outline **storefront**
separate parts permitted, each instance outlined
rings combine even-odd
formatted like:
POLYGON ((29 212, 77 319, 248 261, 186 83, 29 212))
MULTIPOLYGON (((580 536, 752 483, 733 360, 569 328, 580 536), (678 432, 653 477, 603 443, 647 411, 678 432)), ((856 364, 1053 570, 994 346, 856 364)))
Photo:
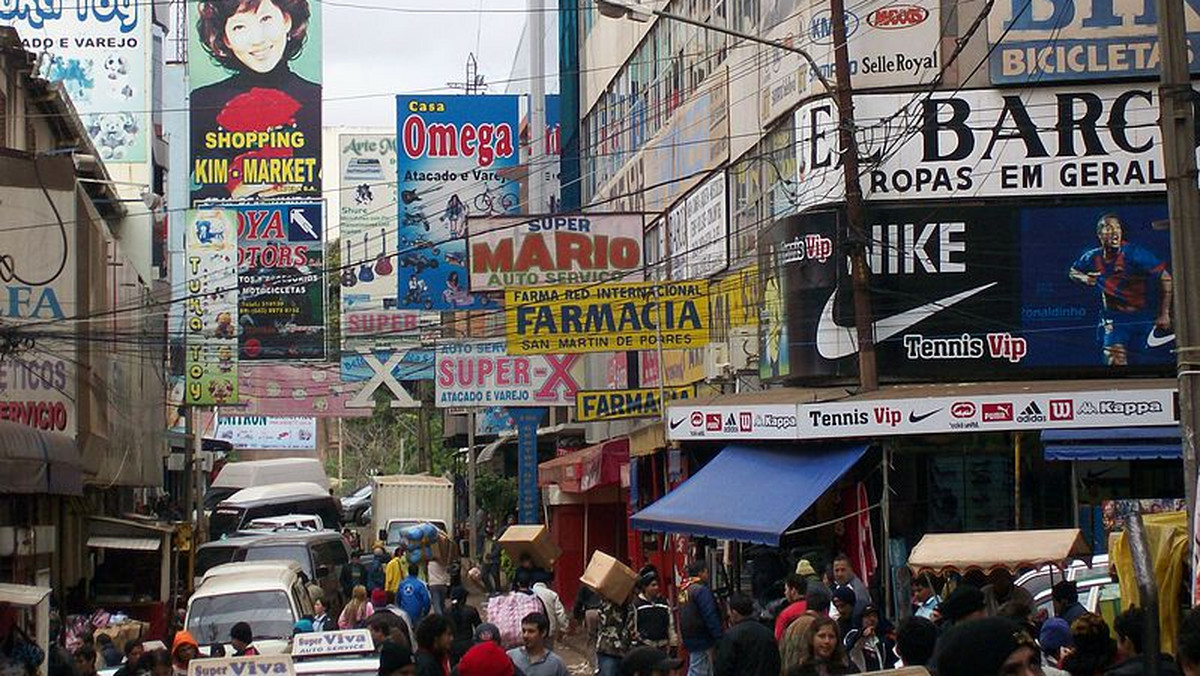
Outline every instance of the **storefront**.
POLYGON ((628 555, 626 524, 629 490, 629 439, 622 437, 566 454, 540 464, 538 468, 538 484, 546 490, 551 538, 563 553, 555 565, 555 587, 567 605, 573 603, 579 586, 579 580, 593 551, 599 550, 623 561, 628 555))
POLYGON ((135 620, 146 623, 140 634, 129 638, 165 638, 173 589, 178 581, 171 576, 174 528, 149 521, 137 521, 106 517, 93 517, 89 520, 87 542, 90 566, 89 582, 91 603, 112 612, 121 612, 135 620))

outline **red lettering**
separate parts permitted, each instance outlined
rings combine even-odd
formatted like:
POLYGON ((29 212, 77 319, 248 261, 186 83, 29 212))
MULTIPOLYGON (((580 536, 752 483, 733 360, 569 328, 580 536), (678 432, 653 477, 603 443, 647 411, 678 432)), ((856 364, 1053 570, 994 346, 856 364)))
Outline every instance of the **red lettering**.
POLYGON ((592 241, 587 235, 573 233, 557 232, 556 236, 556 256, 558 264, 558 269, 571 269, 571 262, 577 262, 581 269, 591 269, 592 241))

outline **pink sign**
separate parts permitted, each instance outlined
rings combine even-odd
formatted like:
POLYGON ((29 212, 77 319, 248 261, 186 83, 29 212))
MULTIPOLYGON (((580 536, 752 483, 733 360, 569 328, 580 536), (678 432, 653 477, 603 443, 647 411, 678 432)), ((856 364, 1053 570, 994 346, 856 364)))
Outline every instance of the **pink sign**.
POLYGON ((300 366, 292 365, 248 365, 239 367, 239 394, 242 405, 228 408, 230 414, 252 416, 309 416, 335 418, 340 417, 369 417, 373 411, 368 408, 347 408, 346 403, 363 387, 363 383, 345 383, 340 380, 340 363, 318 363, 300 366))

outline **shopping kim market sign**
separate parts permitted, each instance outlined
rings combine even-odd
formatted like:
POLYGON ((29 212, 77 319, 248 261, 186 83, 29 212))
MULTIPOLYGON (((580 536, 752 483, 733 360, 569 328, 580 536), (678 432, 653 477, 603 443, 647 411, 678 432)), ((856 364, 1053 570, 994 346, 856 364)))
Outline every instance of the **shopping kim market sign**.
POLYGON ((437 407, 485 407, 492 406, 523 407, 572 406, 583 377, 583 362, 577 354, 527 356, 509 354, 503 340, 444 343, 438 347, 435 366, 436 402, 437 407))
MULTIPOLYGON (((997 84, 1023 84, 1061 80, 1133 78, 1158 78, 1160 60, 1156 0, 999 0, 988 16, 988 35, 991 48, 988 64, 992 83, 997 84)), ((1188 42, 1194 46, 1200 43, 1200 4, 1192 0, 1169 0, 1183 3, 1188 42)), ((1193 48, 1191 52, 1191 73, 1200 72, 1200 53, 1193 48)))
POLYGON ((604 284, 505 289, 505 320, 508 349, 510 354, 569 354, 654 349, 660 345, 665 349, 682 349, 702 346, 709 341, 708 282, 690 282, 604 284))

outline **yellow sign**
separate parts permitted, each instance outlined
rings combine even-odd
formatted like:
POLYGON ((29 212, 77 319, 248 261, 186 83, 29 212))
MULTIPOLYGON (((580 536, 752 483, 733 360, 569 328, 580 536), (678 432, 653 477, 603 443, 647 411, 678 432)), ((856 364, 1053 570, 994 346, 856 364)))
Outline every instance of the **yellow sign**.
POLYGON ((757 329, 762 302, 761 286, 758 266, 756 264, 730 273, 721 279, 713 281, 710 288, 710 297, 713 320, 714 337, 723 337, 730 329, 745 328, 757 329))
POLYGON ((505 289, 505 319, 509 355, 536 354, 567 354, 655 349, 661 344, 664 349, 685 349, 705 345, 709 339, 709 310, 707 281, 683 281, 515 288, 505 289))
MULTIPOLYGON (((581 390, 576 392, 576 408, 575 413, 577 422, 590 422, 629 418, 652 417, 661 415, 662 411, 659 388, 640 388, 621 390, 581 390)), ((694 388, 690 387, 664 387, 660 395, 668 402, 680 399, 691 399, 694 395, 694 388)))

